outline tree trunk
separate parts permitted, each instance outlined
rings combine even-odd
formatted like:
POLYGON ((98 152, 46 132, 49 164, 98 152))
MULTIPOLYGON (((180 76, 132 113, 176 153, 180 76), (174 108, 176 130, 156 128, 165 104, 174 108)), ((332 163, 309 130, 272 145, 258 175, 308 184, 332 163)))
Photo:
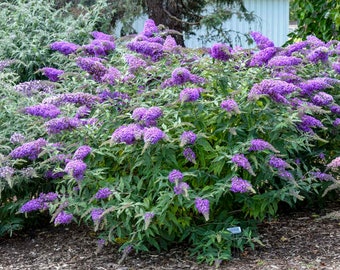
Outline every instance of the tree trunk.
MULTIPOLYGON (((153 19, 156 25, 162 24, 170 29, 183 33, 184 28, 183 23, 178 21, 182 19, 182 15, 180 7, 177 0, 146 0, 145 2, 147 7, 147 11, 150 19, 153 19), (167 14, 167 12, 176 17, 178 20, 172 18, 167 14), (166 12, 164 10, 164 9, 168 11, 166 12)), ((174 37, 178 45, 184 46, 184 39, 182 35, 175 35, 174 37)))

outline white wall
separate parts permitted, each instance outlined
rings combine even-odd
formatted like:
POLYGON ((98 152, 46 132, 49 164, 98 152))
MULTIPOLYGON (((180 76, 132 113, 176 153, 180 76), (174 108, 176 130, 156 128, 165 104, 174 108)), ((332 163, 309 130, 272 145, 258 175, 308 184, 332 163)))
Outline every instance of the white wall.
MULTIPOLYGON (((287 35, 289 32, 289 0, 243 0, 248 11, 253 11, 261 19, 249 24, 246 22, 241 21, 234 16, 231 20, 224 23, 223 26, 227 29, 238 31, 245 33, 249 33, 249 31, 258 31, 273 41, 276 46, 281 46, 288 40, 287 35)), ((190 48, 205 47, 209 47, 216 42, 205 42, 201 40, 198 40, 198 37, 207 31, 204 27, 197 31, 195 31, 197 36, 192 36, 185 40, 185 45, 190 48)), ((132 26, 139 34, 143 29, 144 23, 147 18, 146 14, 135 20, 132 26)), ((118 22, 115 32, 116 36, 119 36, 121 26, 118 22)), ((249 47, 243 38, 240 44, 235 44, 244 47, 249 47)))

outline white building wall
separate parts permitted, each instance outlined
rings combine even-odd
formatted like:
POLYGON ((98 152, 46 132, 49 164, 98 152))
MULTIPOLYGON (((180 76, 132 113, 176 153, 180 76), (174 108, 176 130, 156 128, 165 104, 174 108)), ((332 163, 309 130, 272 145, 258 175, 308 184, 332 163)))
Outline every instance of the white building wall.
MULTIPOLYGON (((281 46, 286 42, 288 38, 287 36, 289 32, 289 0, 244 0, 245 5, 249 12, 253 11, 260 19, 249 24, 248 22, 241 21, 235 16, 229 21, 225 22, 223 26, 227 29, 230 29, 244 33, 248 33, 251 31, 256 31, 260 32, 274 42, 275 46, 281 46)), ((199 40, 199 36, 207 32, 203 26, 200 30, 195 30, 196 35, 185 39, 185 45, 190 48, 205 47, 209 47, 217 42, 206 42, 203 40, 199 40)), ((138 33, 142 31, 145 21, 148 17, 145 15, 135 20, 133 27, 138 33)), ((247 44, 245 39, 241 39, 241 44, 233 44, 244 47, 249 47, 247 44)), ((119 36, 121 25, 119 23, 115 29, 116 36, 119 36)), ((232 40, 235 40, 235 36, 233 36, 232 40)), ((251 48, 254 45, 250 45, 251 48)))

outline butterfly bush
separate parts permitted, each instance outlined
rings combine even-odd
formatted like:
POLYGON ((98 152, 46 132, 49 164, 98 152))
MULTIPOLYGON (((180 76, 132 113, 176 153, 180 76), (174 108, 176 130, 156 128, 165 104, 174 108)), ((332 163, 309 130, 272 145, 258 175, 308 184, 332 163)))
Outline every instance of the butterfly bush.
POLYGON ((57 82, 57 81, 61 80, 61 76, 65 73, 63 72, 65 71, 50 67, 44 67, 43 69, 42 67, 42 72, 49 80, 53 82, 57 82))
MULTIPOLYGON (((1 175, 10 177, 17 185, 27 180, 22 172, 26 168, 33 168, 35 175, 32 179, 39 187, 22 186, 33 191, 21 201, 22 212, 33 216, 35 211, 49 210, 56 225, 69 223, 75 220, 80 223, 92 224, 102 240, 119 245, 124 257, 132 248, 138 252, 152 247, 163 248, 182 241, 189 241, 193 248, 193 255, 209 262, 231 259, 232 249, 250 245, 256 240, 249 224, 275 216, 281 204, 296 206, 301 199, 305 205, 310 203, 309 198, 318 198, 335 186, 339 164, 339 128, 340 118, 339 81, 337 69, 339 44, 335 42, 326 43, 313 36, 285 47, 275 47, 273 42, 258 32, 250 33, 256 44, 250 49, 232 48, 222 43, 213 44, 210 48, 193 50, 180 47, 163 27, 157 27, 152 20, 147 20, 142 32, 124 42, 115 43, 114 37, 103 32, 93 31, 89 40, 81 46, 64 42, 54 43, 51 47, 65 55, 63 69, 68 76, 60 76, 57 83, 45 81, 51 87, 48 92, 40 81, 13 86, 14 95, 20 99, 15 112, 22 112, 28 104, 34 104, 31 114, 12 114, 24 118, 25 131, 16 127, 6 134, 0 160, 1 175), (243 230, 237 247, 226 228, 240 225, 243 230), (37 197, 48 188, 57 194, 37 197)), ((11 119, 9 123, 22 122, 11 119)))

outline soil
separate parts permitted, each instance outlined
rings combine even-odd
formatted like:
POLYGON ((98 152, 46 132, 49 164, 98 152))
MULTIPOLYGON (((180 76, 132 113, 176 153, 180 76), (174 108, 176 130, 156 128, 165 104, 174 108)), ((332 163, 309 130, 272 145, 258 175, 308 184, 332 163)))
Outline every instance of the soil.
MULTIPOLYGON (((165 269, 169 270, 180 269, 216 269, 215 265, 198 264, 195 259, 189 256, 189 247, 181 245, 164 252, 135 253, 131 252, 121 264, 122 253, 114 246, 105 246, 100 252, 96 254, 97 239, 91 230, 85 227, 50 227, 46 228, 28 233, 22 232, 12 237, 0 238, 0 269, 66 269, 99 270, 113 269, 120 270, 155 269, 165 269)), ((324 209, 322 214, 317 214, 312 211, 297 212, 281 215, 277 218, 263 222, 259 227, 259 236, 264 246, 257 245, 255 250, 247 249, 243 252, 236 253, 235 258, 230 261, 221 263, 219 269, 237 270, 254 269, 282 269, 293 270, 302 269, 325 270, 340 270, 340 201, 324 209)))

